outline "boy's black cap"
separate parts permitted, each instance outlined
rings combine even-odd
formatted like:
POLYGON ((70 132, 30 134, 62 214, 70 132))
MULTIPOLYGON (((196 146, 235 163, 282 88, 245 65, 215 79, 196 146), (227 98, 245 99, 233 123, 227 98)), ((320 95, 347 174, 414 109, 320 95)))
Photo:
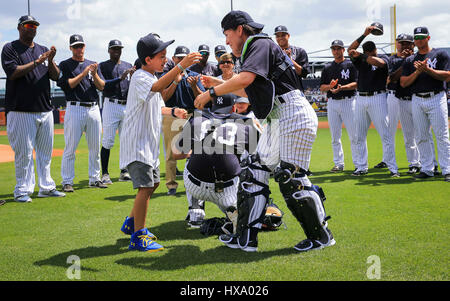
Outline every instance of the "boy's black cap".
POLYGON ((274 34, 281 33, 288 33, 289 35, 289 32, 286 26, 282 25, 278 25, 280 26, 275 27, 274 32, 274 34))
POLYGON ((121 42, 120 40, 114 39, 115 40, 111 40, 109 43, 108 49, 110 48, 117 47, 124 48, 124 47, 121 42))
POLYGON ((164 42, 152 33, 140 38, 137 44, 137 52, 138 56, 141 61, 144 61, 147 56, 153 56, 167 48, 170 44, 171 44, 176 40, 171 40, 167 42, 164 42))
POLYGON ((249 14, 243 11, 235 10, 237 11, 232 11, 227 14, 221 21, 222 31, 224 31, 237 28, 237 26, 245 24, 247 24, 252 27, 258 29, 263 29, 265 25, 258 23, 254 22, 253 20, 249 14))
POLYGON ((232 106, 235 104, 235 99, 236 101, 237 96, 233 94, 226 94, 224 95, 215 97, 212 106, 211 111, 215 113, 223 114, 227 114, 231 113, 232 106))
POLYGON ((397 36, 396 41, 401 42, 408 42, 413 43, 414 41, 414 39, 412 35, 402 33, 397 36))
POLYGON ((427 27, 423 27, 424 26, 420 27, 416 27, 414 30, 414 36, 429 36, 429 32, 427 27))
POLYGON ((84 41, 82 36, 78 34, 73 34, 72 36, 71 34, 69 41, 70 47, 72 47, 76 45, 81 44, 85 45, 84 41))
POLYGON ((39 26, 40 24, 33 16, 29 15, 23 15, 25 16, 21 16, 18 21, 18 25, 26 24, 27 23, 31 23, 37 25, 35 26, 39 26))
POLYGON ((339 40, 334 40, 331 44, 330 48, 337 47, 345 48, 344 45, 343 41, 339 40))

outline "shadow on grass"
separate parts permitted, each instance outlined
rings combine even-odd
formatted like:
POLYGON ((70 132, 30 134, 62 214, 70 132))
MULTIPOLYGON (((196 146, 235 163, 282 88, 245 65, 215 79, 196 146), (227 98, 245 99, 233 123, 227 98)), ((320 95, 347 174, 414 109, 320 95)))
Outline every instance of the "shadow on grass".
POLYGON ((149 230, 153 233, 162 241, 179 240, 179 239, 188 240, 195 240, 208 238, 200 233, 200 229, 192 229, 187 227, 187 221, 181 220, 176 221, 172 221, 165 223, 159 225, 154 227, 150 227, 149 230))
POLYGON ((136 196, 136 194, 132 194, 134 195, 121 195, 106 197, 105 200, 109 200, 113 201, 122 202, 129 200, 134 200, 136 196))
POLYGON ((231 249, 225 246, 221 246, 203 251, 197 246, 191 245, 174 245, 157 254, 164 254, 163 256, 153 257, 152 256, 135 258, 126 258, 115 261, 117 264, 124 265, 139 269, 148 270, 158 270, 163 271, 184 269, 190 266, 224 263, 236 264, 237 263, 248 263, 261 261, 274 256, 286 256, 299 253, 292 248, 287 248, 264 252, 248 253, 241 250, 231 249))
MULTIPOLYGON (((68 257, 75 255, 79 257, 81 261, 82 260, 93 258, 108 256, 112 256, 128 252, 128 246, 130 239, 128 238, 125 238, 117 240, 115 245, 102 246, 98 247, 89 247, 73 250, 59 254, 53 256, 47 259, 35 262, 34 265, 39 266, 53 266, 67 268, 72 264, 67 262, 68 257)), ((97 272, 100 270, 89 268, 84 267, 81 264, 81 269, 88 271, 97 272)))

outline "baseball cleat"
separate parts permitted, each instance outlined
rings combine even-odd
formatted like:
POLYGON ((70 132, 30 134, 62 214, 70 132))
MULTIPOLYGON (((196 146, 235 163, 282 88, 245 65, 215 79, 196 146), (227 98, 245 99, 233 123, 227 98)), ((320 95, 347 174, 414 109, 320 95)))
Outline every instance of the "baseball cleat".
POLYGON ((72 185, 70 184, 67 184, 63 185, 63 191, 66 192, 74 192, 74 189, 72 185))
POLYGON ((193 221, 189 220, 188 222, 188 226, 191 228, 200 228, 203 222, 203 220, 197 221, 193 221))
POLYGON ((420 167, 415 166, 411 166, 410 168, 409 166, 409 169, 407 173, 410 174, 415 174, 419 172, 420 172, 420 167))
POLYGON ((383 168, 387 168, 387 164, 384 162, 380 162, 380 163, 374 166, 374 168, 380 169, 383 168))
POLYGON ((422 179, 433 178, 434 176, 435 175, 430 175, 424 172, 420 172, 419 174, 414 175, 414 178, 418 179, 422 179))
POLYGON ((100 181, 95 181, 94 183, 90 183, 89 186, 91 188, 107 188, 107 186, 100 181))
POLYGON ((156 252, 164 250, 163 246, 153 241, 149 235, 147 234, 149 233, 148 229, 144 228, 144 229, 138 231, 132 234, 131 239, 130 238, 129 250, 137 250, 143 252, 156 252))
POLYGON ((344 166, 337 166, 337 165, 335 166, 329 171, 334 173, 341 172, 344 170, 344 166))
POLYGON ((64 197, 67 195, 64 193, 60 192, 55 189, 54 189, 50 191, 39 191, 38 196, 39 198, 54 197, 64 197))
POLYGON ((400 177, 400 173, 396 172, 390 172, 390 176, 393 178, 399 178, 400 177))
POLYGON ((30 196, 26 195, 21 195, 23 196, 16 197, 13 199, 17 202, 24 203, 28 203, 32 202, 32 200, 30 196))
POLYGON ((113 184, 113 183, 109 175, 110 174, 103 174, 102 179, 103 180, 101 180, 103 184, 108 185, 113 184))
POLYGON ((352 176, 361 176, 366 175, 368 174, 368 170, 367 169, 363 170, 361 170, 355 169, 355 170, 352 174, 352 176))
POLYGON ((119 181, 122 182, 132 181, 131 180, 131 178, 129 173, 127 172, 121 172, 119 177, 119 181))

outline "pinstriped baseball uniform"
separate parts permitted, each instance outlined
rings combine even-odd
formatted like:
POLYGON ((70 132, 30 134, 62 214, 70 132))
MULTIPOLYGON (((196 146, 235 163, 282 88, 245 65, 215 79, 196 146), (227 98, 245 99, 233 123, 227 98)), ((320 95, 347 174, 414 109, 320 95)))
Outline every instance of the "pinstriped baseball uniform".
MULTIPOLYGON (((352 157, 355 152, 354 146, 355 142, 354 117, 355 111, 355 90, 349 91, 341 91, 335 94, 330 91, 327 92, 328 103, 327 107, 330 130, 332 139, 333 159, 334 165, 340 167, 344 167, 344 156, 341 139, 342 131, 342 123, 346 127, 351 145, 352 153, 352 157)), ((322 72, 320 85, 329 84, 333 79, 338 79, 338 84, 345 85, 356 81, 357 77, 357 72, 350 60, 346 59, 342 62, 338 63, 334 61, 327 64, 322 72)), ((354 165, 357 163, 353 160, 354 165)))
POLYGON ((384 55, 377 56, 384 60, 386 64, 382 69, 362 61, 361 56, 351 59, 359 73, 358 78, 358 96, 356 97, 355 116, 356 144, 355 142, 357 170, 362 171, 368 169, 367 133, 372 121, 382 140, 383 150, 383 158, 391 173, 397 173, 398 169, 395 157, 395 148, 393 138, 389 130, 388 111, 387 105, 386 84, 389 62, 388 57, 384 55))
POLYGON ((64 125, 64 130, 65 146, 61 166, 62 185, 68 184, 72 185, 75 177, 75 152, 83 133, 85 133, 89 151, 88 171, 89 177, 89 184, 93 184, 100 180, 100 154, 101 132, 101 120, 100 111, 98 105, 99 97, 91 75, 84 77, 78 85, 72 89, 69 85, 68 80, 83 72, 85 68, 95 62, 85 59, 81 63, 70 58, 60 63, 61 74, 57 84, 64 91, 67 103, 64 125))
POLYGON ((8 124, 7 129, 8 139, 15 154, 15 160, 16 184, 14 192, 14 198, 26 195, 30 195, 34 192, 35 182, 33 148, 36 152, 36 163, 38 178, 38 185, 41 192, 47 192, 55 189, 55 183, 51 177, 50 170, 53 142, 53 135, 54 123, 50 98, 50 86, 47 61, 37 66, 24 76, 14 80, 10 78, 18 66, 27 64, 37 59, 49 49, 34 42, 34 47, 30 48, 17 40, 4 45, 1 55, 2 66, 7 76, 5 101, 8 124))
MULTIPOLYGON (((237 207, 237 194, 241 169, 239 162, 239 157, 242 153, 255 151, 259 134, 252 119, 238 114, 216 114, 207 109, 201 111, 195 111, 194 115, 185 125, 175 145, 178 150, 186 153, 192 150, 192 154, 186 165, 184 173, 184 181, 190 208, 194 201, 200 200, 213 202, 225 213, 229 206, 237 207), (221 190, 218 185, 222 186, 221 190)), ((198 221, 204 217, 204 210, 194 208, 189 210, 190 221, 198 221)))
POLYGON ((122 128, 122 134, 120 137, 120 168, 125 169, 131 162, 138 161, 144 163, 155 169, 159 167, 160 137, 162 119, 161 108, 165 106, 160 92, 151 92, 152 85, 158 80, 156 76, 142 69, 138 69, 133 75, 131 81, 127 99, 126 112, 122 128))

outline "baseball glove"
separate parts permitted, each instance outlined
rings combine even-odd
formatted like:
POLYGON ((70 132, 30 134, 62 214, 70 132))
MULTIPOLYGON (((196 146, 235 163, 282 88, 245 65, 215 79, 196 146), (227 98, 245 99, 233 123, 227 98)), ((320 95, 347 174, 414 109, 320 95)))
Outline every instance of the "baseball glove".
POLYGON ((214 218, 208 219, 203 221, 202 225, 200 227, 200 233, 206 236, 217 235, 228 234, 233 233, 233 227, 232 222, 225 218, 221 218, 215 217, 214 218))

